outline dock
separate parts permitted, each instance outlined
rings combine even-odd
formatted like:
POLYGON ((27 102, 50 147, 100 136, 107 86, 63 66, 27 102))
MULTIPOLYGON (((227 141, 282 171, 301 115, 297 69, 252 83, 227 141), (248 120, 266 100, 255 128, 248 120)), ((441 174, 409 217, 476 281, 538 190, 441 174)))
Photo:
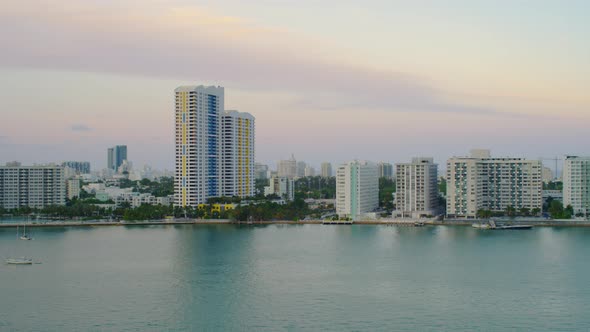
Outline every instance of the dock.
POLYGON ((325 220, 321 223, 324 225, 352 225, 353 223, 353 221, 341 220, 325 220))

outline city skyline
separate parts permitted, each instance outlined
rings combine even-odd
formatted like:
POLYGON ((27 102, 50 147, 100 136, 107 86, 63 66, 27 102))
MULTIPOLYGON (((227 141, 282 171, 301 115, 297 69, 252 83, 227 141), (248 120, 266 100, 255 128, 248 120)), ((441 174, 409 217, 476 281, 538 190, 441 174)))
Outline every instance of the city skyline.
POLYGON ((584 126, 590 119, 590 100, 585 91, 588 83, 590 47, 584 37, 590 25, 585 19, 588 3, 574 0, 565 7, 550 1, 512 3, 453 1, 454 6, 432 4, 426 9, 410 3, 367 1, 360 12, 353 2, 319 3, 285 1, 280 3, 253 2, 246 5, 235 1, 201 2, 197 7, 186 1, 159 2, 149 1, 139 9, 130 1, 79 2, 63 1, 61 6, 41 1, 9 4, 3 8, 0 38, 7 47, 0 57, 0 106, 6 118, 0 125, 0 163, 18 159, 26 164, 88 159, 98 169, 104 168, 103 151, 111 145, 126 144, 132 152, 135 165, 149 164, 160 169, 173 169, 174 123, 171 92, 176 86, 195 84, 223 85, 231 92, 226 108, 252 113, 257 120, 257 161, 271 165, 294 154, 317 168, 327 156, 336 165, 351 159, 402 161, 421 154, 439 161, 476 147, 489 147, 499 156, 547 157, 590 154, 586 145, 590 135, 584 126), (309 18, 304 26, 295 18, 301 15, 309 18), (40 87, 30 98, 32 83, 40 87))

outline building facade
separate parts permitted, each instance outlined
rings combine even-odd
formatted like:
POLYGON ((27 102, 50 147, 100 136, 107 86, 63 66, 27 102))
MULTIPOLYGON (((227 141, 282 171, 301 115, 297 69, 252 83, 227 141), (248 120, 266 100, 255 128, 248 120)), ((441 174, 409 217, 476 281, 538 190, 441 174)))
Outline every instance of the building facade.
POLYGON ((277 166, 277 173, 278 177, 296 178, 297 174, 297 162, 294 156, 292 155, 290 159, 286 160, 282 160, 278 161, 277 166))
POLYGON ((574 215, 587 217, 590 216, 590 157, 567 156, 564 161, 563 178, 563 204, 566 208, 570 204, 573 209, 574 215))
POLYGON ((311 166, 310 165, 306 165, 304 172, 304 176, 307 177, 312 177, 316 175, 315 173, 315 169, 311 166))
POLYGON ((91 172, 90 162, 70 161, 66 161, 62 163, 62 167, 67 167, 71 169, 77 174, 90 174, 91 172))
POLYGON ((183 86, 175 89, 175 142, 176 146, 175 189, 174 206, 196 206, 207 202, 208 197, 233 196, 246 197, 255 195, 255 118, 249 113, 224 110, 224 88, 212 86, 183 86))
POLYGON ((393 169, 393 165, 390 163, 385 162, 381 162, 378 164, 379 170, 379 177, 383 178, 392 179, 394 174, 393 169))
POLYGON ((478 150, 478 154, 467 157, 455 157, 448 160, 447 165, 447 216, 461 218, 476 218, 478 211, 485 210, 496 212, 504 212, 510 207, 516 210, 525 209, 529 210, 542 209, 542 163, 537 160, 527 160, 520 158, 492 158, 478 150))
POLYGON ((329 162, 323 162, 321 165, 321 176, 325 178, 331 177, 332 175, 332 164, 329 162))
POLYGON ((254 163, 255 119, 251 114, 234 111, 225 111, 222 117, 222 161, 221 165, 222 189, 221 195, 228 197, 236 196, 243 197, 255 196, 255 168, 254 163))
POLYGON ((119 168, 123 163, 124 161, 128 160, 127 153, 127 145, 118 145, 117 146, 109 148, 107 152, 107 167, 115 172, 118 172, 119 168))
POLYGON ((432 158, 413 158, 411 163, 404 163, 396 164, 396 189, 394 217, 404 217, 419 218, 429 216, 436 216, 439 212, 438 177, 438 165, 434 163, 432 158))
POLYGON ((306 163, 302 161, 298 161, 296 164, 296 176, 297 178, 301 178, 305 176, 305 170, 307 166, 307 164, 306 163))
POLYGON ((78 198, 80 195, 81 186, 81 182, 80 179, 74 178, 75 179, 70 179, 66 180, 66 194, 68 199, 71 200, 74 198, 78 198))
POLYGON ((255 178, 260 180, 264 180, 269 178, 269 169, 268 165, 259 163, 255 163, 255 178))
POLYGON ((50 205, 65 205, 66 199, 66 192, 64 176, 64 168, 59 166, 23 166, 11 162, 11 166, 0 166, 0 206, 9 209, 24 207, 39 208, 43 208, 50 205))
POLYGON ((221 117, 224 110, 224 88, 212 86, 182 86, 175 89, 175 200, 175 206, 196 206, 201 203, 205 203, 208 198, 221 196, 221 117))
POLYGON ((340 218, 348 218, 357 219, 361 217, 366 213, 371 212, 378 208, 379 204, 379 182, 378 184, 379 172, 378 168, 375 164, 365 161, 351 161, 338 167, 336 174, 336 212, 340 218))
POLYGON ((265 186, 264 192, 265 196, 272 195, 274 194, 287 201, 293 201, 295 196, 294 193, 294 181, 292 178, 282 177, 273 177, 270 179, 269 186, 265 186))

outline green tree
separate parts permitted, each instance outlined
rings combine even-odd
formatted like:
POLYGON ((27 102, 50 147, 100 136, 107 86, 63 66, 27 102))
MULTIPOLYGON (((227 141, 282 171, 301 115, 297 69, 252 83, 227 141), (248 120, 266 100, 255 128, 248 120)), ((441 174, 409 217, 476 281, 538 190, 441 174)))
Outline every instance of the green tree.
POLYGON ((445 178, 444 177, 440 177, 439 180, 438 189, 440 193, 446 194, 447 188, 447 183, 445 178))
POLYGON ((519 214, 522 216, 530 216, 531 212, 530 209, 529 209, 525 207, 519 209, 519 214))
POLYGON ((563 182, 559 181, 552 181, 548 183, 543 183, 543 190, 563 190, 563 182))
POLYGON ((552 200, 549 205, 548 211, 552 217, 552 218, 556 219, 561 217, 563 213, 563 207, 562 203, 556 200, 552 200))
POLYGON ((264 188, 269 185, 269 179, 256 179, 255 182, 255 197, 262 198, 264 197, 264 188))
POLYGON ((381 177, 379 180, 379 203, 380 207, 384 208, 389 211, 393 210, 393 195, 396 191, 396 184, 394 180, 389 178, 381 177))
POLYGON ((505 212, 507 216, 511 217, 515 216, 516 212, 516 210, 512 205, 511 207, 510 205, 505 208, 505 212))
POLYGON ((483 219, 488 219, 492 217, 493 215, 492 211, 484 209, 479 209, 476 214, 477 217, 483 219))

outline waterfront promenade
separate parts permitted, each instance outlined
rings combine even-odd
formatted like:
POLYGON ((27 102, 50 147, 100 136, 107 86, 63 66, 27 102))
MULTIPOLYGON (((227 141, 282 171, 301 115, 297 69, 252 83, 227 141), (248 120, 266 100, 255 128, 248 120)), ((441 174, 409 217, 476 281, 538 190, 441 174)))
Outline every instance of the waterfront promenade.
MULTIPOLYGON (((225 219, 165 219, 163 220, 135 221, 102 221, 98 220, 84 221, 8 221, 0 222, 0 228, 13 227, 22 226, 24 222, 29 227, 81 227, 122 226, 143 226, 154 225, 158 226, 183 225, 206 225, 225 224, 248 225, 260 225, 283 224, 287 225, 304 224, 327 224, 321 220, 287 221, 289 220, 269 221, 233 221, 225 219)), ((408 226, 413 227, 415 222, 422 222, 426 226, 470 226, 476 222, 486 222, 488 219, 465 219, 431 220, 409 219, 381 219, 377 220, 368 220, 354 221, 353 224, 360 225, 387 225, 408 226)), ((517 220, 501 219, 496 220, 503 223, 518 225, 523 224, 532 225, 538 227, 590 227, 590 220, 563 220, 541 219, 521 219, 517 220)), ((340 225, 337 223, 330 223, 330 225, 340 225)), ((342 223, 342 225, 350 225, 350 223, 342 223)))

